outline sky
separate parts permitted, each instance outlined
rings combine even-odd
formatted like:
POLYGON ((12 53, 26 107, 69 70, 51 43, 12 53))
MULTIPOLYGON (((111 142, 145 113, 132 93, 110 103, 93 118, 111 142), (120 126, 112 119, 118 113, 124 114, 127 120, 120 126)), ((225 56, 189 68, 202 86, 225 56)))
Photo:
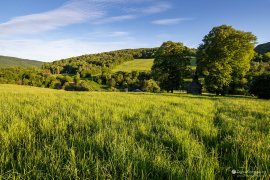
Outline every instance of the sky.
POLYGON ((10 56, 43 61, 48 62, 79 55, 96 53, 129 48, 142 48, 159 47, 163 42, 168 41, 183 42, 186 46, 194 48, 198 47, 202 42, 203 37, 214 27, 225 24, 230 25, 239 30, 251 32, 258 37, 258 43, 270 42, 270 25, 269 21, 270 15, 270 0, 42 0, 10 0, 6 1, 2 0, 0 3, 0 55, 10 56))

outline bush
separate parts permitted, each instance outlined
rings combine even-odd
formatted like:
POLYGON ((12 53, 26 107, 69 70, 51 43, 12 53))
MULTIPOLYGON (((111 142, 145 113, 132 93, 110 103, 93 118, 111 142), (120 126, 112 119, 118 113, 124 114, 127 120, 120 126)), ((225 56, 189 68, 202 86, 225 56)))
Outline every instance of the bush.
POLYGON ((247 90, 244 88, 238 88, 234 89, 234 90, 232 94, 235 95, 249 95, 248 90, 247 90))
POLYGON ((61 89, 62 87, 61 86, 61 82, 57 80, 53 81, 52 81, 50 85, 50 88, 55 89, 61 89))
POLYGON ((155 81, 152 79, 148 80, 145 80, 143 86, 142 90, 146 92, 156 92, 154 93, 160 92, 160 88, 156 82, 157 81, 155 81))
POLYGON ((75 82, 71 83, 65 83, 63 87, 66 91, 96 91, 100 90, 100 86, 96 83, 92 81, 86 81, 82 80, 79 84, 73 83, 75 82))
POLYGON ((256 77, 253 80, 250 87, 250 92, 255 95, 262 99, 270 99, 270 73, 266 73, 268 74, 263 74, 256 77))

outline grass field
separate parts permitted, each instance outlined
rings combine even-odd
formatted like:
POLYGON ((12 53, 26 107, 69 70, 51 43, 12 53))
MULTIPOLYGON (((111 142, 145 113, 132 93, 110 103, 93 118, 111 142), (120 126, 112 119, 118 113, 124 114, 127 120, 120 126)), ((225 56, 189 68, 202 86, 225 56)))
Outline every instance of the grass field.
MULTIPOLYGON (((152 66, 153 66, 154 59, 137 59, 133 61, 129 61, 125 62, 124 63, 117 66, 113 69, 113 72, 123 71, 124 72, 141 71, 150 71, 152 66)), ((192 58, 191 61, 191 66, 190 66, 194 71, 196 68, 196 58, 192 58)))
POLYGON ((135 59, 137 60, 129 61, 125 62, 119 65, 115 68, 114 67, 113 72, 122 71, 126 72, 139 71, 150 71, 154 61, 153 59, 135 59))
POLYGON ((232 179, 232 170, 243 171, 240 176, 269 179, 270 169, 270 101, 241 97, 194 96, 183 94, 112 93, 96 92, 69 92, 12 85, 0 85, 0 179, 87 179, 226 179, 232 179))

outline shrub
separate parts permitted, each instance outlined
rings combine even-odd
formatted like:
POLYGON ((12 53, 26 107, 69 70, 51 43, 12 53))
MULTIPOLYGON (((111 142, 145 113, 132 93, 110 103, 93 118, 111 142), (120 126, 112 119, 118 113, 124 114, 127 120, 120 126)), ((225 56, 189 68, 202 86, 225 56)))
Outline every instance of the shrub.
POLYGON ((155 81, 152 79, 148 80, 145 80, 143 86, 142 90, 146 92, 156 92, 154 93, 160 92, 160 88, 156 82, 157 81, 155 81))
POLYGON ((268 74, 263 74, 258 76, 254 78, 250 87, 250 92, 255 95, 262 99, 270 99, 270 73, 266 73, 268 74))

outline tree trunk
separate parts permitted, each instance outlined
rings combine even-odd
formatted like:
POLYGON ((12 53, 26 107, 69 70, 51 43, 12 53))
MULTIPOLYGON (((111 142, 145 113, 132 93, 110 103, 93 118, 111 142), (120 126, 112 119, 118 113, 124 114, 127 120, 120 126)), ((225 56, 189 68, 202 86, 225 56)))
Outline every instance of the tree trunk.
POLYGON ((174 91, 175 90, 171 89, 171 93, 174 93, 174 91))

